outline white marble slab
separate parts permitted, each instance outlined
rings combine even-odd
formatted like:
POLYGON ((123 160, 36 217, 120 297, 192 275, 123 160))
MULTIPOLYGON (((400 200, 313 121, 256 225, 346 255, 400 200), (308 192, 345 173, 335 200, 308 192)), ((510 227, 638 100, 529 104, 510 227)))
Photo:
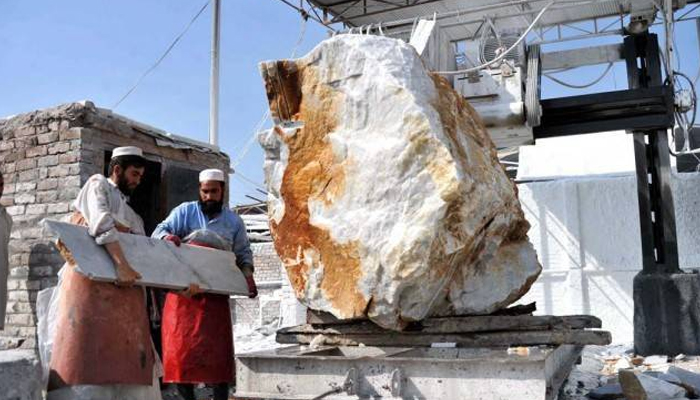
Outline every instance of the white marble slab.
MULTIPOLYGON (((218 250, 186 245, 177 247, 172 243, 143 236, 119 233, 119 240, 126 258, 133 268, 143 276, 136 284, 144 286, 172 289, 184 289, 191 283, 198 284, 204 292, 234 295, 248 295, 248 289, 244 276, 235 263, 236 259, 234 253, 218 250)), ((95 281, 116 282, 116 275, 112 260, 104 248, 96 244, 94 239, 87 233, 87 228, 66 223, 44 219, 43 224, 46 229, 59 238, 75 259, 78 272, 95 281)))

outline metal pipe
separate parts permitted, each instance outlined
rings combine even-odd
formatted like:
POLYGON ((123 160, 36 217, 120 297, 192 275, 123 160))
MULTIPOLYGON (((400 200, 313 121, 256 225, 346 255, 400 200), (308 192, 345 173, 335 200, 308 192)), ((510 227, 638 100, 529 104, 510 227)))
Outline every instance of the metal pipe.
MULTIPOLYGON (((537 14, 542 10, 534 9, 506 13, 499 15, 493 15, 489 17, 495 22, 499 20, 523 17, 529 15, 537 14)), ((467 20, 458 20, 454 22, 444 23, 439 26, 444 29, 459 26, 465 26, 483 23, 484 17, 467 20)), ((402 26, 408 24, 403 22, 409 19, 383 23, 384 29, 391 28, 394 30, 389 31, 387 35, 396 35, 410 32, 410 30, 397 30, 402 26)), ((440 14, 437 15, 437 20, 452 18, 473 13, 475 9, 462 9, 462 10, 440 14)), ((557 2, 552 8, 558 10, 565 10, 577 7, 580 4, 572 5, 557 2)), ((546 26, 560 28, 561 22, 557 22, 546 26)), ((569 22, 578 22, 585 21, 588 19, 568 21, 569 22)), ((469 40, 469 38, 463 38, 452 41, 469 40)), ((494 8, 499 5, 491 5, 487 7, 494 8)), ((410 19, 415 20, 416 18, 410 19)))
MULTIPOLYGON (((697 19, 696 20, 696 40, 698 44, 699 49, 698 49, 700 53, 700 18, 699 18, 697 19)), ((700 66, 695 77, 694 78, 693 84, 697 86, 698 79, 700 79, 700 66)))
POLYGON ((213 0, 212 17, 211 73, 210 80, 210 109, 209 132, 209 140, 211 145, 218 146, 219 101, 219 60, 220 38, 220 0, 213 0))
POLYGON ((673 53, 676 49, 673 48, 674 42, 673 43, 674 33, 674 23, 673 0, 665 0, 664 4, 664 8, 661 12, 665 13, 665 18, 666 24, 665 31, 666 35, 665 42, 667 73, 669 81, 672 85, 674 84, 673 75, 673 53))

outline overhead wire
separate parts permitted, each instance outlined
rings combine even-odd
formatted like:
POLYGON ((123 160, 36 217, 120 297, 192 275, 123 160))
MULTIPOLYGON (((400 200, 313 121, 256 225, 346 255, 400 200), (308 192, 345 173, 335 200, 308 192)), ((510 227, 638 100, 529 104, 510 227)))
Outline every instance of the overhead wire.
MULTIPOLYGON (((266 110, 250 136, 242 148, 241 148, 232 164, 234 168, 246 157, 252 147, 253 143, 255 142, 256 136, 268 119, 270 115, 269 107, 266 107, 266 110)), ((298 50, 305 36, 307 23, 307 19, 302 17, 301 20, 300 32, 291 53, 290 58, 295 58, 298 50)))
MULTIPOLYGON (((268 193, 264 186, 245 176, 235 168, 247 155, 252 147, 257 135, 269 118, 270 114, 269 108, 266 106, 266 110, 250 136, 232 164, 234 170, 233 177, 253 188, 266 194, 268 193)), ((306 30, 307 19, 302 16, 301 20, 300 31, 296 42, 291 52, 290 58, 294 58, 305 36, 306 30)))
MULTIPOLYGON (((674 151, 671 145, 669 148, 669 152, 674 156, 690 154, 700 162, 700 158, 695 154, 700 153, 700 149, 690 149, 690 134, 696 119, 697 111, 697 95, 693 81, 685 74, 679 71, 674 71, 674 72, 674 94, 679 93, 684 89, 675 90, 675 88, 681 88, 682 86, 678 77, 681 77, 686 80, 690 87, 691 96, 691 103, 690 110, 683 112, 675 110, 674 114, 677 125, 684 134, 682 150, 679 152, 674 151), (692 110, 692 116, 689 120, 687 113, 692 110)), ((671 132, 674 144, 675 146, 676 138, 675 132, 672 128, 671 132)))
POLYGON ((199 10, 180 33, 175 38, 160 57, 156 61, 156 62, 143 73, 132 87, 111 107, 115 109, 134 92, 146 76, 147 76, 159 66, 162 61, 166 58, 176 45, 205 10, 210 3, 210 0, 208 0, 199 10))
POLYGON ((499 62, 511 52, 526 38, 529 33, 535 26, 537 24, 544 14, 556 1, 552 0, 542 8, 532 22, 518 39, 507 49, 492 60, 486 63, 465 69, 453 71, 435 71, 435 73, 442 75, 448 75, 448 76, 465 74, 481 70, 488 67, 493 64, 499 62))
POLYGON ((563 86, 575 89, 582 89, 590 87, 600 82, 610 71, 613 67, 613 63, 611 61, 607 66, 607 67, 599 77, 588 83, 584 84, 574 84, 566 82, 555 77, 550 74, 544 74, 542 75, 557 83, 563 86))
MULTIPOLYGON (((683 142, 682 151, 676 152, 673 148, 676 144, 676 138, 675 129, 671 127, 671 136, 673 140, 673 146, 669 146, 669 154, 675 157, 683 155, 692 155, 699 163, 700 159, 697 155, 700 151, 700 148, 690 149, 690 139, 691 131, 695 123, 697 112, 697 95, 695 87, 697 82, 700 77, 700 68, 694 80, 684 73, 672 69, 673 60, 671 60, 671 53, 675 54, 678 70, 681 70, 681 59, 675 39, 674 26, 674 15, 672 11, 668 12, 655 0, 652 0, 653 4, 662 15, 665 34, 665 45, 666 49, 665 53, 659 49, 660 56, 662 65, 666 74, 666 83, 671 83, 674 89, 674 101, 677 94, 681 93, 684 89, 676 90, 682 86, 678 77, 679 76, 686 80, 690 87, 691 99, 690 109, 683 112, 677 109, 674 110, 674 117, 676 124, 680 129, 683 134, 683 142), (692 109, 692 116, 689 120, 687 113, 692 109), (668 14, 672 17, 669 22, 668 14)), ((697 169, 700 171, 700 163, 697 169)))
POLYGON ((695 123, 697 112, 697 97, 696 88, 693 81, 685 74, 679 71, 674 71, 674 79, 676 74, 677 75, 683 78, 688 82, 692 96, 692 106, 693 112, 691 120, 689 122, 689 126, 692 127, 695 123))
POLYGON ((232 176, 236 177, 242 181, 252 186, 253 188, 258 189, 265 191, 266 194, 268 192, 267 191, 262 185, 247 177, 243 175, 238 171, 236 171, 232 176))

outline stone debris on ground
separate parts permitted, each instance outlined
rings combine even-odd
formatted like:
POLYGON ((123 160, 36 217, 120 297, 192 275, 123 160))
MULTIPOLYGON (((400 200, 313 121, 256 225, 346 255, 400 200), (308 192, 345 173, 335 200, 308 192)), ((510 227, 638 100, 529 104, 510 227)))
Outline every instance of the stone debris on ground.
POLYGON ((606 400, 619 399, 624 397, 621 385, 618 383, 609 384, 596 388, 591 391, 587 394, 588 398, 592 399, 601 400, 606 400))
MULTIPOLYGON (((194 390, 195 400, 211 400, 213 397, 213 388, 209 385, 200 384, 195 386, 194 390)), ((180 393, 175 385, 171 384, 166 386, 161 392, 162 400, 186 400, 180 393)), ((231 400, 235 399, 235 390, 232 386, 229 393, 229 399, 231 400)))
MULTIPOLYGON (((642 397, 625 397, 619 377, 620 371, 627 371, 643 376, 641 386, 648 389, 646 400, 667 400, 700 398, 700 356, 688 356, 676 357, 656 356, 642 357, 634 354, 632 345, 611 345, 609 346, 586 346, 581 356, 581 364, 575 366, 559 393, 559 400, 611 400, 616 399, 629 400, 646 399, 642 397), (659 386, 672 395, 681 393, 681 397, 659 397, 658 390, 659 386), (623 370, 620 366, 629 366, 623 370)), ((259 328, 237 327, 234 333, 237 354, 274 349, 284 346, 275 342, 276 322, 259 328)))
POLYGON ((583 351, 581 364, 574 367, 567 380, 560 390, 559 400, 583 400, 587 399, 606 400, 618 399, 629 400, 661 400, 694 399, 700 398, 700 356, 691 356, 683 355, 672 357, 661 355, 640 356, 635 354, 631 345, 613 345, 609 346, 587 346, 583 351))
POLYGON ((32 350, 16 349, 14 350, 0 350, 0 400, 42 400, 41 374, 41 368, 38 359, 32 350))
POLYGON ((646 373, 629 369, 621 370, 618 375, 621 387, 627 400, 670 400, 680 398, 684 398, 686 393, 685 389, 675 384, 667 382, 661 379, 658 379, 646 373))
POLYGON ((255 328, 244 326, 234 328, 234 343, 235 353, 239 354, 269 350, 285 346, 280 344, 275 341, 275 335, 278 327, 276 323, 262 326, 255 328))

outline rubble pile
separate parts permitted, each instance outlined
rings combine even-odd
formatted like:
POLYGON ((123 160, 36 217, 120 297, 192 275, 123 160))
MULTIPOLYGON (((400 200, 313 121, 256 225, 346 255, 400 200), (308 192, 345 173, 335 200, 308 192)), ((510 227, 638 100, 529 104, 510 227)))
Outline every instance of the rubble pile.
POLYGON ((661 400, 700 399, 700 357, 680 355, 675 357, 669 357, 662 355, 653 355, 645 357, 634 354, 632 348, 624 349, 612 346, 607 348, 591 348, 584 351, 583 364, 574 369, 560 395, 560 400, 582 400, 586 399, 605 400, 619 399, 628 400, 661 400))

